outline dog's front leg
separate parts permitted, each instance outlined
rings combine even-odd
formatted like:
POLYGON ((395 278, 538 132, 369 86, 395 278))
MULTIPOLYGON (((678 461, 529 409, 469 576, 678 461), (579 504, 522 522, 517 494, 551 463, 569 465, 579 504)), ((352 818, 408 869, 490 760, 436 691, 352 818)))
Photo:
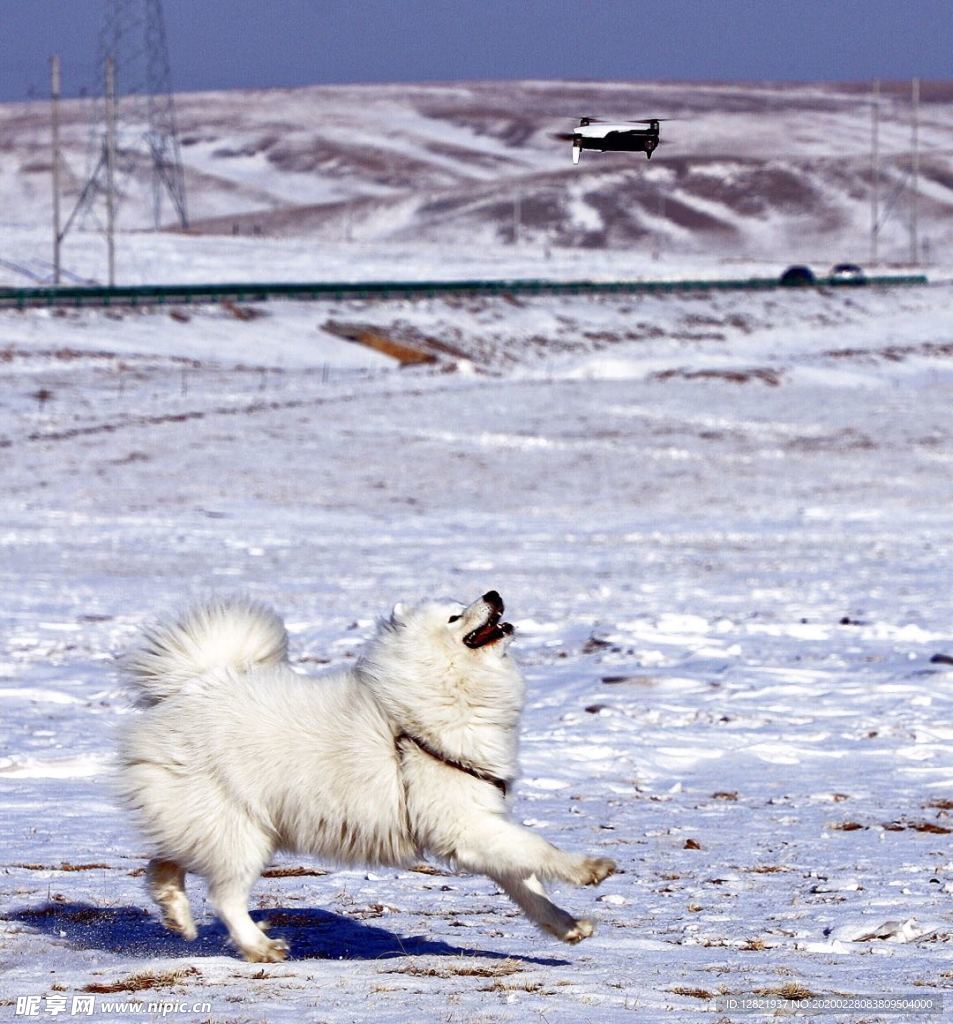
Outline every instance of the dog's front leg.
POLYGON ((472 816, 450 839, 448 851, 434 850, 439 853, 450 856, 461 868, 498 879, 513 878, 524 880, 532 876, 546 880, 560 880, 579 885, 597 885, 616 870, 615 862, 608 858, 592 858, 564 852, 533 832, 511 822, 501 815, 491 813, 472 816))
POLYGON ((565 942, 576 943, 592 935, 594 926, 590 920, 577 919, 553 903, 548 897, 544 888, 534 874, 524 878, 509 876, 492 876, 507 894, 534 923, 544 931, 565 942))

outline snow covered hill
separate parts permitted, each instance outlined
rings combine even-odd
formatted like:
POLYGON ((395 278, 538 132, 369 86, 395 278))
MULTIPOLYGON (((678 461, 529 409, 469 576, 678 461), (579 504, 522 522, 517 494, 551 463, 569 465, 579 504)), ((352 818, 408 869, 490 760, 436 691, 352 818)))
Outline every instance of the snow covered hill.
MULTIPOLYGON (((870 93, 865 85, 529 82, 334 87, 182 95, 176 98, 193 232, 342 241, 432 242, 469 247, 525 243, 539 246, 636 247, 645 251, 773 260, 867 258, 870 212, 870 93), (661 116, 679 118, 664 126, 665 144, 650 163, 640 155, 586 154, 574 169, 567 144, 554 141, 550 133, 568 130, 582 114, 614 118, 661 116)), ((49 116, 46 104, 0 105, 0 201, 7 224, 45 224, 49 217, 49 116)), ((923 82, 920 133, 920 231, 925 258, 943 260, 953 241, 953 85, 923 82)), ((906 84, 884 86, 881 104, 881 197, 888 215, 883 229, 881 258, 907 258, 910 107, 906 84)), ((91 100, 64 103, 67 186, 73 200, 83 185, 89 161, 91 100)), ((122 178, 128 197, 119 216, 125 227, 148 226, 152 211, 141 171, 122 178)), ((125 121, 120 145, 133 148, 141 127, 125 121)))

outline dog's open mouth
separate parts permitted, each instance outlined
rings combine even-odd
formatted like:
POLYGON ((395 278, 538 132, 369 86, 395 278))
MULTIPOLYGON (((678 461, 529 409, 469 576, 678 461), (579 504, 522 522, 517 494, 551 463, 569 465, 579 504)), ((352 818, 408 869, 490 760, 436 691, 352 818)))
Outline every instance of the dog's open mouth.
POLYGON ((463 640, 464 644, 472 649, 478 649, 496 642, 513 633, 513 626, 509 622, 500 622, 504 609, 503 601, 494 590, 483 596, 483 601, 489 606, 490 610, 488 617, 482 624, 465 636, 463 640))

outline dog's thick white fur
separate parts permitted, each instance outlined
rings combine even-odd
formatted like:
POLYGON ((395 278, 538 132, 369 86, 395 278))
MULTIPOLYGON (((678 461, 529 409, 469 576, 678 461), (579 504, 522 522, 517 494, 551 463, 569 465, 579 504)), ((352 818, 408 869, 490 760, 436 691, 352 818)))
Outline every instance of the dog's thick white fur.
POLYGON ((612 860, 567 854, 506 817, 505 790, 517 774, 518 725, 524 698, 524 681, 507 651, 512 627, 499 621, 503 601, 492 591, 467 606, 429 602, 407 610, 398 604, 353 667, 310 679, 288 666, 286 629, 273 611, 248 599, 211 600, 146 631, 139 647, 125 658, 125 668, 143 711, 130 717, 120 745, 120 792, 155 851, 146 876, 166 926, 188 939, 197 935, 183 885, 187 871, 206 879, 211 902, 243 955, 250 961, 281 961, 288 950, 284 941, 269 939, 247 914, 250 889, 276 850, 298 851, 344 865, 409 865, 425 852, 462 869, 491 876, 538 927, 569 943, 591 935, 592 923, 576 919, 549 900, 541 882, 557 879, 580 885, 597 884, 616 869, 612 860))

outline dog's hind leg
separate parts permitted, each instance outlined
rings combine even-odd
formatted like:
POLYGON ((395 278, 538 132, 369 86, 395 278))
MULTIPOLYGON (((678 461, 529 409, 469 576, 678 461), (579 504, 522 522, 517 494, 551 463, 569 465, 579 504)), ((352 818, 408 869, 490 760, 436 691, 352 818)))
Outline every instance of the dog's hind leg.
POLYGON ((590 921, 583 919, 576 919, 552 902, 548 897, 544 888, 534 874, 523 878, 512 876, 492 876, 510 897, 536 925, 546 932, 567 943, 577 943, 593 934, 593 926, 590 921))
POLYGON ((196 938, 197 930, 191 912, 184 886, 186 871, 174 861, 156 858, 150 861, 147 868, 147 881, 150 894, 162 911, 162 924, 170 930, 189 940, 196 938))

